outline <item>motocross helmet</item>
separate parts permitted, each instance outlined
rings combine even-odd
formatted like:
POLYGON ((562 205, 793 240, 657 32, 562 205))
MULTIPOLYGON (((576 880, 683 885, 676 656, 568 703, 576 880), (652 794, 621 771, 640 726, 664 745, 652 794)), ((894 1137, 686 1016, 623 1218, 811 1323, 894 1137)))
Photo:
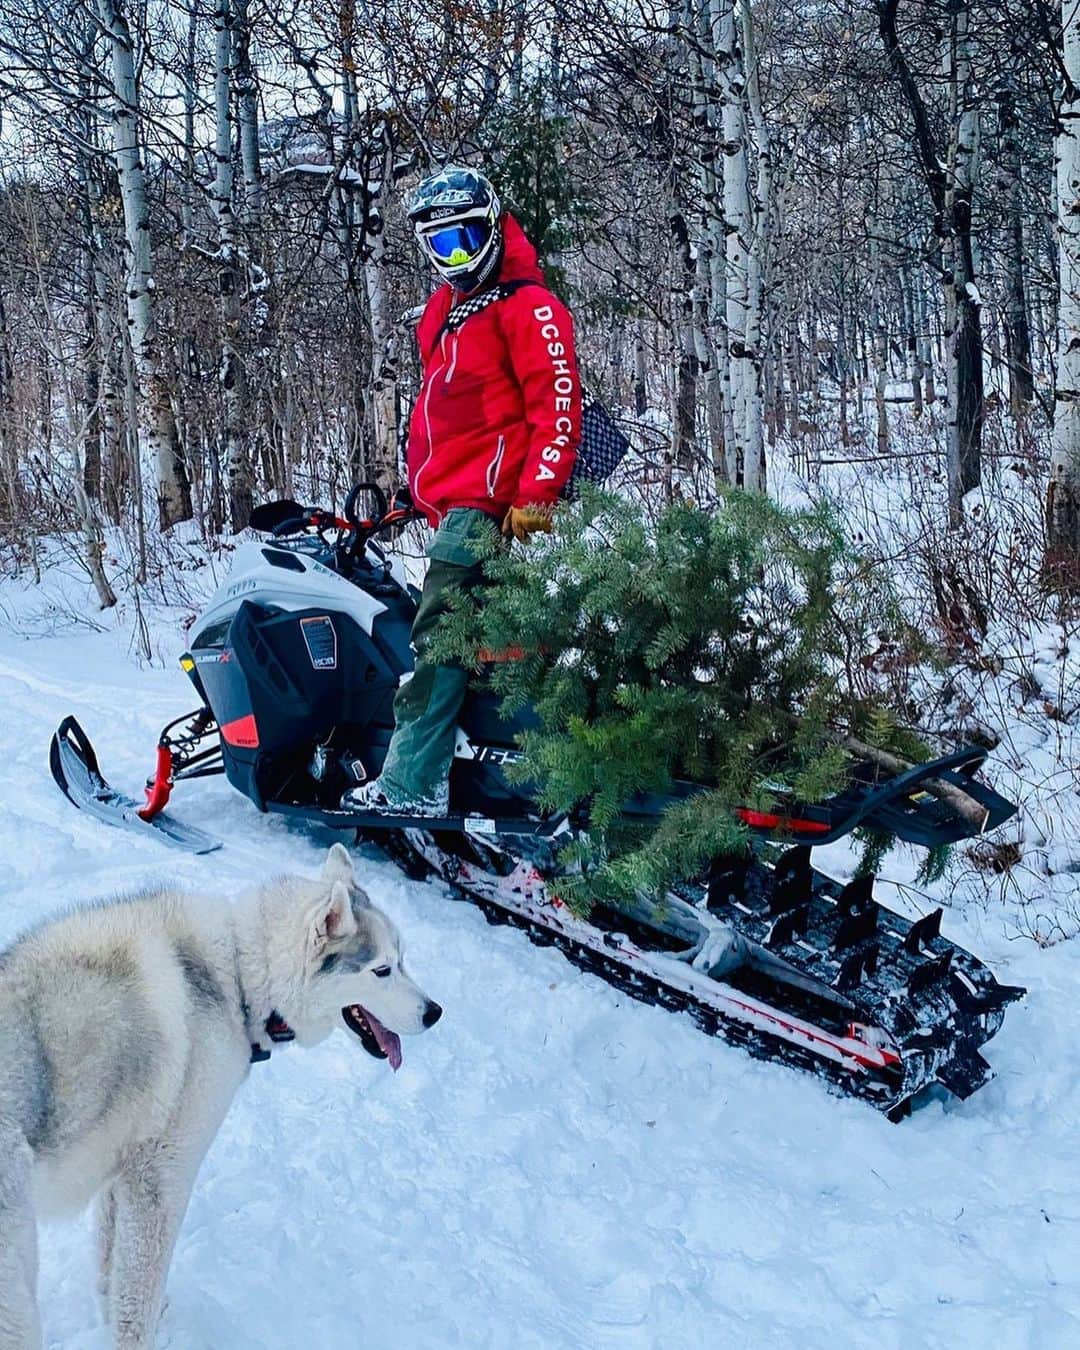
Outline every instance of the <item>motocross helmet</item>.
POLYGON ((474 292, 494 276, 501 253, 500 202, 494 188, 484 175, 468 167, 449 165, 419 182, 405 207, 422 250, 441 277, 462 292, 474 292))

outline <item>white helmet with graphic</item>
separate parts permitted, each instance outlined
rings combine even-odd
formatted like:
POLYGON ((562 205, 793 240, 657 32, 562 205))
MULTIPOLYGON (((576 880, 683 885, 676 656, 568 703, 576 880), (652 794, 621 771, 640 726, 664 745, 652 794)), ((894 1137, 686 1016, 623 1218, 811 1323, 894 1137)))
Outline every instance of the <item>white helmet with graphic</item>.
POLYGON ((479 171, 463 166, 449 165, 421 181, 409 198, 406 208, 421 247, 440 275, 461 291, 473 292, 490 279, 496 268, 501 248, 500 201, 492 185, 479 171))

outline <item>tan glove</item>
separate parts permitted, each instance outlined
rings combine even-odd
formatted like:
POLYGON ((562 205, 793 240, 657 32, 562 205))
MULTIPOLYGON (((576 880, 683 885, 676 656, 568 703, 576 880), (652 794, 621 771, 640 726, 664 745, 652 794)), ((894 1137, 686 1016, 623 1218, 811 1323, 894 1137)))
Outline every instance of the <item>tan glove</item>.
POLYGON ((551 506, 531 505, 525 507, 511 507, 504 519, 501 530, 504 535, 512 535, 521 542, 528 543, 532 535, 537 532, 552 533, 552 510, 551 506))

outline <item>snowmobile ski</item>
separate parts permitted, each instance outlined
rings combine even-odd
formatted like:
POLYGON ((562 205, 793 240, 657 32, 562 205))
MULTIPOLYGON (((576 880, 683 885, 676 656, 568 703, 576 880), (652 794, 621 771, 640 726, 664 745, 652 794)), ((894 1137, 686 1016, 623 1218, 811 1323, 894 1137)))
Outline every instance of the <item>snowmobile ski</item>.
POLYGON ((210 835, 160 812, 148 817, 142 813, 148 808, 111 787, 101 773, 93 746, 75 717, 66 717, 53 737, 50 748, 50 767, 53 778, 65 795, 75 806, 111 826, 158 838, 171 846, 197 854, 209 853, 221 847, 221 842, 210 835))

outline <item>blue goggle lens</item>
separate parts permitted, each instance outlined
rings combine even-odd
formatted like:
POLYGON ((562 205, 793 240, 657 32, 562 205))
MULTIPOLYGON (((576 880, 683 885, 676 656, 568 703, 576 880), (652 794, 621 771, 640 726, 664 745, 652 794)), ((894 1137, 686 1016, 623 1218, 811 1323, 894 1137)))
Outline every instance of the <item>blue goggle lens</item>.
POLYGON ((467 263, 478 255, 490 236, 490 227, 486 222, 473 221, 448 226, 439 230, 422 234, 424 243, 432 255, 443 264, 454 265, 467 263))

